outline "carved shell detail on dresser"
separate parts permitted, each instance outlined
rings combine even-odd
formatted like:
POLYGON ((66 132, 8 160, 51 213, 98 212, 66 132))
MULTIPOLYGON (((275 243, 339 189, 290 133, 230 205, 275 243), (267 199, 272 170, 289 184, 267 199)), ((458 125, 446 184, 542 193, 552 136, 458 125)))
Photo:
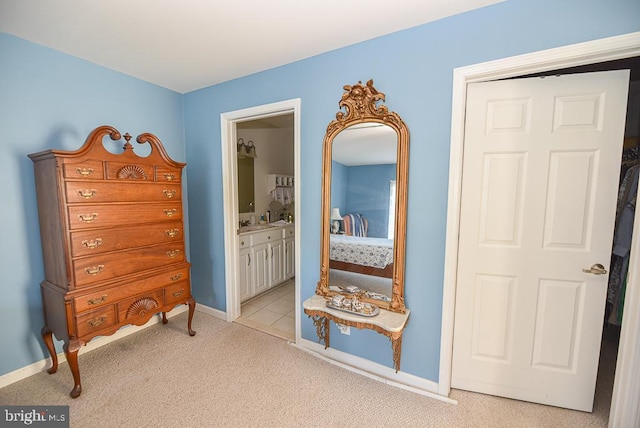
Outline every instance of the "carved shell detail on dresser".
POLYGON ((159 307, 158 302, 154 299, 149 297, 145 297, 135 301, 128 309, 126 315, 127 318, 131 317, 144 316, 149 312, 159 307))
POLYGON ((118 170, 117 177, 120 179, 137 179, 146 180, 147 176, 146 172, 140 167, 136 165, 127 165, 118 170))

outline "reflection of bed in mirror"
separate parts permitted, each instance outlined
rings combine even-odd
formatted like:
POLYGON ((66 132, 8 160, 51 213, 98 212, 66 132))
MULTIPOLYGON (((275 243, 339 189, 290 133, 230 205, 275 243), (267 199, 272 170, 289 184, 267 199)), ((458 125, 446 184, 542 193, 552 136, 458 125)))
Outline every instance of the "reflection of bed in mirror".
POLYGON ((391 278, 393 273, 393 240, 380 238, 375 238, 341 235, 330 235, 330 268, 346 271, 388 278, 391 278))
POLYGON ((347 291, 355 289, 377 300, 390 301, 392 284, 393 268, 393 240, 378 238, 372 238, 342 235, 330 235, 330 262, 329 281, 330 287, 337 291, 347 291))

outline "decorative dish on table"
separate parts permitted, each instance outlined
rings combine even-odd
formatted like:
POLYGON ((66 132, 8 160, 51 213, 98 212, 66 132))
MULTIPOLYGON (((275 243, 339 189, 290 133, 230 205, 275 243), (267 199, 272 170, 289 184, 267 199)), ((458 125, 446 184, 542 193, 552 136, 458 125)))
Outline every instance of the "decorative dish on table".
POLYGON ((335 295, 326 302, 327 307, 353 314, 368 317, 372 317, 378 315, 380 310, 378 306, 374 304, 360 301, 356 295, 351 298, 347 298, 342 295, 335 295))

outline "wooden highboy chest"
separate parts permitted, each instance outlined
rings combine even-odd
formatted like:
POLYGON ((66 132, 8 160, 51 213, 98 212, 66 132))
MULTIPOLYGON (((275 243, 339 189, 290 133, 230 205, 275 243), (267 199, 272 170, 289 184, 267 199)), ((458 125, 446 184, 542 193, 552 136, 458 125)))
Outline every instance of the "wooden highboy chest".
POLYGON ((107 135, 113 140, 122 140, 121 134, 112 126, 101 126, 91 132, 82 147, 75 151, 50 150, 29 155, 34 165, 45 277, 41 285, 45 323, 41 333, 53 361, 48 373, 55 373, 58 365, 52 334, 64 342, 64 351, 74 378, 74 386, 70 394, 75 399, 82 391, 78 361, 78 350, 94 337, 111 335, 126 324, 143 325, 156 313, 162 313, 163 324, 167 322, 166 312, 181 304, 189 305, 188 328, 190 336, 195 334, 191 327, 195 304, 190 288, 190 265, 185 256, 181 176, 185 164, 170 159, 157 136, 147 133, 137 136, 137 143, 150 145, 151 153, 143 158, 135 153, 127 133, 122 153, 116 155, 106 149, 103 141, 107 135))

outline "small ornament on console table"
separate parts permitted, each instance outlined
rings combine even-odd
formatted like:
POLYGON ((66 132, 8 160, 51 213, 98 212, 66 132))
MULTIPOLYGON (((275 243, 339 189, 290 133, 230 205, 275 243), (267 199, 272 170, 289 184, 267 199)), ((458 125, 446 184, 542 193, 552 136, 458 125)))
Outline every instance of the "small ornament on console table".
POLYGON ((333 296, 333 298, 327 300, 326 307, 352 314, 367 317, 373 317, 379 314, 380 310, 378 306, 374 304, 366 302, 362 303, 355 294, 351 299, 343 297, 343 295, 338 294, 333 296))

